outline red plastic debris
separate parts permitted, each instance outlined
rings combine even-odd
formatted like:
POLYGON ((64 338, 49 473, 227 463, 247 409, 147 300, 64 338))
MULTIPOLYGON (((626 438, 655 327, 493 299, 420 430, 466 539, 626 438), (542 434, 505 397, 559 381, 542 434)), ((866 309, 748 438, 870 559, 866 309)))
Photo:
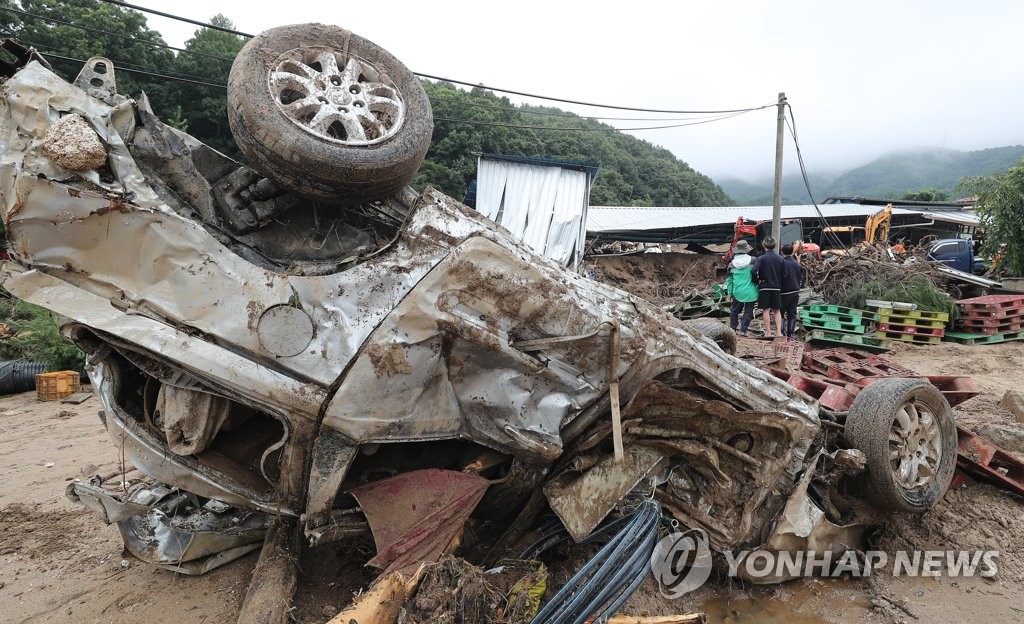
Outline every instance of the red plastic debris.
POLYGON ((1019 495, 1024 495, 1024 464, 1003 449, 970 431, 958 426, 958 448, 957 469, 977 479, 986 481, 1019 495))

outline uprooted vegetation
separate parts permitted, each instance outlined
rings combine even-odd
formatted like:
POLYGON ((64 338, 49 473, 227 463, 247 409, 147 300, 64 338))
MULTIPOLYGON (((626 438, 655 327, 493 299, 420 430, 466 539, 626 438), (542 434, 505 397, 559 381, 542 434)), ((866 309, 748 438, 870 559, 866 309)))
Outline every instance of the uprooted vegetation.
POLYGON ((915 255, 901 261, 890 258, 886 251, 873 247, 850 251, 850 255, 836 255, 820 259, 810 258, 803 261, 807 272, 807 285, 822 296, 826 302, 857 309, 867 309, 866 300, 898 301, 916 304, 919 309, 948 313, 953 320, 958 317, 955 301, 961 297, 961 291, 932 264, 915 255))
POLYGON ((0 288, 0 322, 7 330, 0 330, 0 360, 25 360, 45 363, 49 370, 80 370, 84 363, 84 353, 60 335, 55 314, 43 308, 12 297, 5 291, 0 288))

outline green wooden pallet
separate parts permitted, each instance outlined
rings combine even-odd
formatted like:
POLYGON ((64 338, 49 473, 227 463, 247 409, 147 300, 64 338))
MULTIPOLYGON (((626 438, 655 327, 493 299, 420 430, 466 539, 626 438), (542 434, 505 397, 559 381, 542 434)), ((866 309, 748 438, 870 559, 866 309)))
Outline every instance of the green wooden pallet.
POLYGON ((853 322, 837 320, 816 319, 805 315, 801 315, 801 322, 804 327, 810 329, 818 329, 831 330, 849 333, 860 334, 866 333, 867 327, 858 322, 853 322))
POLYGON ((818 304, 801 307, 801 312, 807 312, 816 313, 845 315, 851 317, 858 317, 870 320, 876 320, 877 314, 873 312, 864 310, 835 305, 818 304))
POLYGON ((877 353, 889 351, 888 341, 872 336, 851 334, 818 329, 814 329, 807 334, 805 340, 809 342, 816 342, 851 346, 863 350, 877 353))
POLYGON ((1024 331, 1011 332, 1000 334, 990 334, 992 335, 960 332, 952 332, 946 331, 944 338, 945 340, 962 344, 971 345, 995 344, 1009 341, 1024 340, 1024 331))

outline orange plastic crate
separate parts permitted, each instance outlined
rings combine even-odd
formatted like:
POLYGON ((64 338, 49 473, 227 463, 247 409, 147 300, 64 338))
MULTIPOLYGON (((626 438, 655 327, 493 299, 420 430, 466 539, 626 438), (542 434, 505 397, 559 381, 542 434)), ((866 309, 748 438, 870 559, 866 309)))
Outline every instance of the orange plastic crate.
POLYGON ((80 391, 80 374, 75 371, 60 371, 40 374, 35 375, 37 395, 38 400, 46 401, 59 400, 67 397, 80 391))

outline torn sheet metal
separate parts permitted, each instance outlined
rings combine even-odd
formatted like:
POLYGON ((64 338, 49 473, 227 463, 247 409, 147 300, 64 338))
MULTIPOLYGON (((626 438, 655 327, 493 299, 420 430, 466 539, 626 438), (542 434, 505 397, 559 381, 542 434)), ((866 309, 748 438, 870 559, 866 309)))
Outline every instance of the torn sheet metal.
POLYGON ((267 514, 244 510, 213 500, 202 502, 193 495, 153 482, 137 484, 124 496, 117 496, 102 488, 88 483, 76 482, 69 485, 66 493, 70 499, 100 513, 106 523, 117 523, 126 548, 137 558, 179 573, 202 574, 260 548, 269 523, 267 514))
POLYGON ((552 509, 562 521, 572 538, 578 542, 586 538, 615 507, 642 481, 665 467, 665 453, 645 446, 631 445, 626 448, 623 462, 616 462, 614 457, 608 456, 581 475, 564 473, 544 486, 544 493, 552 509))
MULTIPOLYGON (((815 474, 815 470, 824 453, 822 451, 810 462, 805 473, 788 499, 784 509, 770 537, 760 549, 772 552, 833 553, 834 558, 849 550, 857 550, 863 548, 863 536, 868 526, 862 524, 838 525, 828 520, 824 511, 814 503, 808 493, 808 488, 815 474)), ((766 575, 754 577, 745 574, 744 566, 740 566, 740 576, 753 584, 768 584, 781 582, 802 576, 799 571, 793 576, 766 575)), ((776 571, 785 570, 785 566, 778 566, 776 571)))
POLYGON ((68 499, 82 505, 99 514, 106 524, 112 524, 147 512, 150 507, 140 504, 121 500, 113 496, 101 487, 85 482, 75 481, 68 485, 65 492, 68 499))
POLYGON ((738 409, 723 401, 712 398, 699 389, 672 387, 659 382, 650 382, 628 407, 624 415, 625 439, 662 451, 669 459, 670 471, 666 481, 655 493, 655 498, 684 525, 705 530, 713 547, 724 549, 756 539, 763 522, 777 513, 771 493, 789 491, 792 487, 793 451, 786 451, 798 446, 806 433, 804 424, 794 419, 779 418, 777 413, 738 409))
POLYGON ((478 476, 449 470, 429 469, 410 472, 362 486, 351 492, 359 503, 371 527, 378 553, 368 564, 383 569, 385 573, 410 569, 423 562, 436 561, 457 536, 487 489, 489 481, 478 476))

